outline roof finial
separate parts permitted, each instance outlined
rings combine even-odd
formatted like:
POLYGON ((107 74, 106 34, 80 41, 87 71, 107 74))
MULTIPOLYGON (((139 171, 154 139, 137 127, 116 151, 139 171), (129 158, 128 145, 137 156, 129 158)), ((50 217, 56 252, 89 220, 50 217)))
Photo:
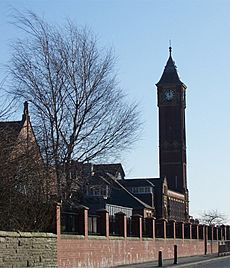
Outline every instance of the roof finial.
POLYGON ((169 55, 171 58, 172 49, 171 44, 171 40, 169 40, 169 55))
POLYGON ((24 103, 24 114, 27 115, 28 115, 28 102, 26 100, 24 103))
POLYGON ((24 103, 24 109, 22 117, 22 121, 26 121, 24 120, 29 119, 28 103, 26 100, 24 103))

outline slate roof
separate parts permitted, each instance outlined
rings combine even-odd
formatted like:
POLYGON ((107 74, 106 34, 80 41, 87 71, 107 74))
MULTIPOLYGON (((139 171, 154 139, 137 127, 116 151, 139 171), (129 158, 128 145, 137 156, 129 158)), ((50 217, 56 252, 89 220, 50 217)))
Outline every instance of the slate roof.
POLYGON ((146 186, 153 186, 156 191, 161 189, 163 181, 163 179, 161 178, 137 178, 133 179, 127 179, 120 181, 119 181, 123 186, 128 187, 133 187, 133 186, 137 187, 146 186))
MULTIPOLYGON (((125 186, 123 187, 127 187, 127 188, 131 187, 135 187, 152 186, 154 191, 154 204, 156 211, 156 215, 157 217, 161 217, 162 198, 163 185, 164 179, 162 178, 138 178, 136 179, 130 179, 122 180, 118 181, 125 186)), ((148 201, 145 199, 142 200, 146 202, 148 201)), ((143 196, 139 198, 145 198, 143 196)))
POLYGON ((107 173, 109 173, 115 177, 117 177, 118 173, 120 173, 123 179, 125 177, 125 173, 121 164, 119 163, 115 163, 113 164, 94 164, 93 166, 93 170, 98 173, 102 174, 107 173))
POLYGON ((145 208, 152 209, 154 208, 145 203, 135 196, 130 192, 122 185, 121 180, 115 180, 109 173, 108 175, 113 181, 114 182, 112 188, 110 199, 111 199, 112 204, 115 204, 125 206, 129 205, 127 206, 134 208, 145 208))
POLYGON ((2 139, 2 136, 8 137, 12 139, 13 140, 17 138, 20 131, 22 127, 22 121, 8 121, 4 122, 0 122, 0 135, 2 139))
POLYGON ((167 62, 162 75, 159 81, 159 82, 155 85, 160 86, 167 84, 172 84, 181 85, 183 84, 179 77, 178 73, 177 72, 177 68, 174 61, 173 60, 171 54, 171 49, 170 52, 169 58, 167 62))
POLYGON ((126 189, 120 182, 124 180, 117 180, 116 177, 109 173, 104 173, 103 176, 96 173, 95 173, 90 180, 90 184, 93 185, 101 184, 103 183, 109 185, 110 189, 111 189, 110 192, 109 196, 105 199, 99 197, 89 196, 85 196, 84 199, 84 203, 85 205, 90 207, 91 212, 95 212, 98 209, 102 208, 102 206, 105 206, 105 203, 120 206, 138 209, 143 209, 145 208, 153 210, 154 208, 145 203, 138 198, 126 189))
POLYGON ((163 182, 164 182, 164 178, 149 178, 147 179, 150 183, 154 184, 155 188, 156 189, 161 190, 163 182))
POLYGON ((14 145, 22 128, 23 124, 23 122, 21 121, 10 121, 6 122, 0 122, 0 144, 1 152, 2 156, 7 157, 8 155, 8 153, 10 153, 14 145))
POLYGON ((28 111, 28 102, 24 102, 24 109, 21 121, 4 121, 0 122, 0 147, 2 156, 7 157, 9 153, 10 153, 16 142, 18 138, 18 136, 23 127, 26 118, 29 118, 28 111))

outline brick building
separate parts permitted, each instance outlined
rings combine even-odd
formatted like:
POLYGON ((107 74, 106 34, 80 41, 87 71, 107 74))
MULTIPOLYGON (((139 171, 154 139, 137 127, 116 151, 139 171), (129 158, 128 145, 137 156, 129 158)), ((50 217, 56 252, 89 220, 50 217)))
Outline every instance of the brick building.
POLYGON ((185 126, 186 88, 185 84, 180 80, 175 63, 172 58, 172 49, 170 46, 169 51, 169 57, 160 80, 156 85, 157 91, 159 114, 159 156, 160 178, 149 178, 125 179, 125 174, 120 164, 96 165, 90 165, 90 178, 87 185, 84 190, 84 204, 89 207, 92 213, 98 209, 104 208, 109 210, 111 215, 120 210, 124 212, 128 215, 138 213, 145 217, 154 216, 159 219, 162 218, 169 220, 188 221, 189 217, 189 205, 187 184, 186 163, 186 135, 185 126))
POLYGON ((22 231, 33 230, 50 230, 52 223, 51 215, 50 211, 53 211, 52 202, 49 203, 48 194, 50 190, 50 183, 44 165, 40 151, 30 120, 27 101, 24 104, 24 109, 21 120, 15 121, 4 121, 0 122, 0 185, 1 189, 0 194, 0 230, 18 230, 22 231))

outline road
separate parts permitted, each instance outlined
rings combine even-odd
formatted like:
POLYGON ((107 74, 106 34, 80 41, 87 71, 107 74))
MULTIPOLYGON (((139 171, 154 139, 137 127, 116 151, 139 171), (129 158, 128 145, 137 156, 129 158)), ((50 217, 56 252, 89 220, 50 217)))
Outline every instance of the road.
MULTIPOLYGON (((195 264, 186 264, 186 266, 182 266, 178 265, 178 268, 180 267, 193 268, 199 267, 202 268, 230 268, 230 256, 226 256, 228 257, 221 257, 210 260, 206 262, 198 262, 195 264)), ((169 266, 172 267, 174 266, 169 266)))
MULTIPOLYGON (((211 256, 196 256, 192 257, 178 258, 178 264, 177 265, 173 265, 173 260, 164 260, 163 263, 163 267, 178 268, 194 268, 198 267, 205 268, 230 268, 230 256, 219 257, 211 256)), ((123 268, 148 268, 159 267, 157 261, 153 261, 155 262, 151 262, 139 264, 134 264, 118 266, 116 267, 123 268)))

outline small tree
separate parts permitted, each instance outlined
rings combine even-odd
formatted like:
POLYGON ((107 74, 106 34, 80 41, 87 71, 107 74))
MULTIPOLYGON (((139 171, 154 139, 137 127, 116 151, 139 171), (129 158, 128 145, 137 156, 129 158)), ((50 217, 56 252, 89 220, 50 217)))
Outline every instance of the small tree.
POLYGON ((99 49, 95 36, 88 29, 80 29, 69 22, 64 28, 58 28, 48 24, 31 11, 27 15, 21 14, 16 15, 16 25, 25 31, 28 35, 27 40, 19 40, 15 43, 10 68, 14 96, 28 100, 32 105, 33 121, 36 125, 35 130, 47 168, 51 167, 57 180, 58 196, 68 198, 74 184, 78 178, 71 176, 72 161, 83 162, 105 158, 112 158, 130 147, 136 139, 140 124, 136 103, 128 104, 125 100, 123 93, 118 86, 116 77, 114 73, 114 58, 110 50, 99 49))
POLYGON ((204 211, 201 215, 200 221, 205 224, 210 225, 216 225, 225 224, 227 220, 227 217, 222 213, 215 209, 212 210, 204 211))

